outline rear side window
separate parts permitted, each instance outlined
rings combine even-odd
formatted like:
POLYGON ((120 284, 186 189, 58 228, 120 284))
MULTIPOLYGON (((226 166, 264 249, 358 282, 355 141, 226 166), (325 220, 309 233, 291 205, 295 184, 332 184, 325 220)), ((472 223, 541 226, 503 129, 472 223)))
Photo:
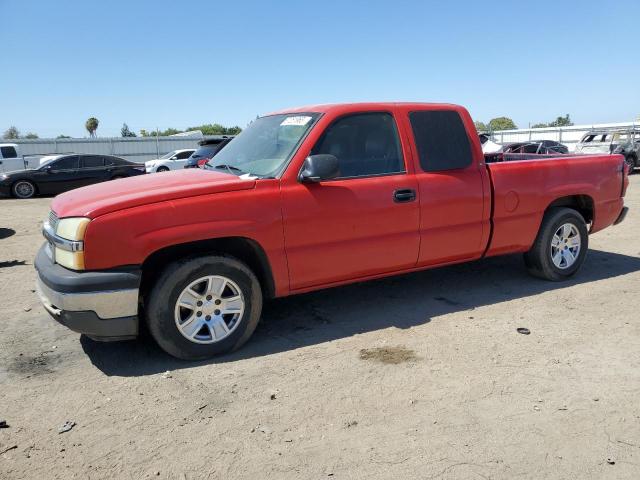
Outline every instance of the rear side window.
POLYGON ((17 154, 15 148, 11 146, 2 146, 4 147, 0 147, 1 157, 7 159, 12 158, 16 158, 17 154))
POLYGON ((418 152, 421 168, 427 172, 432 172, 466 168, 472 164, 472 156, 470 142, 462 120, 456 111, 437 111, 423 111, 411 112, 409 116, 418 152))
POLYGON ((329 126, 313 149, 311 154, 332 154, 339 160, 340 178, 347 178, 390 174, 404 172, 404 165, 396 126, 392 114, 386 113, 371 113, 351 115, 339 119, 329 126))
POLYGON ((105 161, 106 165, 115 165, 117 166, 126 165, 130 163, 125 160, 118 157, 108 156, 109 157, 105 157, 105 161))
POLYGON ((212 145, 206 145, 199 148, 191 155, 191 158, 197 159, 198 158, 212 158, 219 148, 219 144, 212 145))
POLYGON ((82 167, 85 168, 93 168, 100 167, 104 166, 104 160, 102 156, 88 155, 90 156, 83 156, 81 160, 82 160, 82 167))
POLYGON ((78 169, 78 156, 68 156, 70 157, 65 157, 58 160, 52 164, 52 170, 61 170, 78 169))

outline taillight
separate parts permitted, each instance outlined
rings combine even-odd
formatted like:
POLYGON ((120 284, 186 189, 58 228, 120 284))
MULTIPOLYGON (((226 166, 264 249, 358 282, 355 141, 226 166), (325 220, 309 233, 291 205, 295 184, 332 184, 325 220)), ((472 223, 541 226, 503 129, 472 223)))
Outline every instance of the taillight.
POLYGON ((202 158, 197 161, 197 164, 199 168, 203 168, 206 163, 211 159, 207 158, 202 158))
POLYGON ((621 197, 624 197, 626 193, 627 188, 629 184, 629 180, 628 176, 630 172, 630 166, 623 158, 622 165, 622 184, 621 197))

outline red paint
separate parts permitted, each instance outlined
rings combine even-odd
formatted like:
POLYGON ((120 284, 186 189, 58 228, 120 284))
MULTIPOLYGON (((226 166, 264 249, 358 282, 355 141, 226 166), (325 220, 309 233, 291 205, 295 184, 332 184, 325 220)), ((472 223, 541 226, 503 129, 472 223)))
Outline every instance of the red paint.
POLYGON ((580 194, 592 198, 595 212, 592 233, 613 224, 623 205, 622 195, 629 182, 621 167, 623 160, 619 155, 578 156, 499 163, 486 165, 471 117, 463 107, 443 104, 375 103, 311 106, 277 113, 316 112, 323 113, 292 159, 281 179, 243 180, 229 174, 193 169, 119 180, 74 190, 53 199, 53 209, 59 217, 84 216, 92 218, 85 237, 85 262, 87 269, 105 269, 123 265, 142 264, 150 254, 172 245, 213 238, 244 237, 256 241, 265 251, 273 273, 277 296, 480 258, 484 256, 527 251, 534 241, 545 209, 557 198, 580 194), (390 112, 396 120, 405 162, 406 174, 301 184, 297 179, 302 163, 327 126, 341 115, 373 111, 390 112), (421 171, 408 113, 426 109, 455 110, 461 115, 473 149, 473 164, 464 169, 433 173, 421 171), (409 187, 417 192, 416 202, 394 203, 393 191, 409 187))

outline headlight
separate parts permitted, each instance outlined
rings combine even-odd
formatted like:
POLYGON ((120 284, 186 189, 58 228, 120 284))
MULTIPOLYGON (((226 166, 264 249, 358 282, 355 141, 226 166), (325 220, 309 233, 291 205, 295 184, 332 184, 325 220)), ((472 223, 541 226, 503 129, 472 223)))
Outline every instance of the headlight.
POLYGON ((56 263, 64 267, 75 270, 84 270, 84 247, 83 242, 86 229, 91 219, 80 217, 72 217, 58 220, 55 232, 55 236, 62 240, 54 242, 54 256, 56 263))
POLYGON ((56 230, 56 234, 62 238, 67 240, 78 241, 83 241, 86 228, 90 221, 90 218, 78 217, 72 217, 70 218, 64 218, 59 220, 56 230))

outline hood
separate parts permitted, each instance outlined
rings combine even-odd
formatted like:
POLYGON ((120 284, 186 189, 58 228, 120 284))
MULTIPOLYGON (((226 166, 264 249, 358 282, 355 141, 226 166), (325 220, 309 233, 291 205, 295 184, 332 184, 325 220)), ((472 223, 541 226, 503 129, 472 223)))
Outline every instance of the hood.
POLYGON ((109 181, 73 190, 55 197, 52 203, 52 209, 59 217, 82 216, 93 218, 115 211, 148 204, 202 195, 250 189, 254 188, 256 179, 242 179, 234 175, 197 169, 186 169, 160 174, 150 174, 109 181))
POLYGON ((38 171, 37 169, 17 169, 19 170, 15 170, 4 172, 5 173, 0 173, 0 181, 5 174, 9 179, 15 179, 19 177, 26 176, 27 176, 34 173, 38 171))

